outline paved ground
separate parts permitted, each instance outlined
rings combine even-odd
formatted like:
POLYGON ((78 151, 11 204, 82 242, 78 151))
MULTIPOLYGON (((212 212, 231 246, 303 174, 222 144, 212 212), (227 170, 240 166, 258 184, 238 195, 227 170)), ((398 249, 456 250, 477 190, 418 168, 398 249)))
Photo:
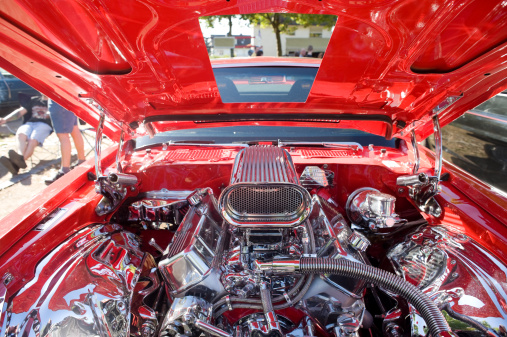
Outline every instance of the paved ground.
MULTIPOLYGON (((507 144, 496 143, 490 140, 482 139, 451 124, 443 128, 443 142, 445 149, 444 158, 462 168, 470 172, 482 180, 502 190, 507 192, 507 144), (499 154, 504 158, 498 158, 499 154)), ((0 219, 22 204, 26 202, 45 188, 44 178, 54 174, 60 165, 59 143, 56 134, 52 133, 46 140, 43 148, 38 147, 35 151, 33 159, 29 161, 27 169, 21 170, 19 175, 13 177, 1 164, 0 166, 0 219)), ((7 151, 15 147, 15 138, 6 126, 0 126, 0 156, 7 156, 7 151)), ((88 158, 93 157, 92 147, 94 143, 95 131, 88 126, 81 126, 85 140, 85 150, 88 158)), ((11 122, 7 124, 13 132, 21 122, 11 122)), ((107 140, 103 140, 104 147, 111 143, 107 140)), ((430 147, 433 141, 429 140, 430 147)), ((75 154, 72 161, 76 160, 75 154)))
MULTIPOLYGON (((28 201, 35 195, 42 191, 46 187, 45 178, 54 175, 60 166, 60 155, 59 142, 55 133, 52 133, 45 141, 43 148, 37 147, 31 159, 27 161, 28 167, 21 170, 17 176, 13 176, 0 164, 0 206, 0 219, 8 214, 20 205, 28 201)), ((0 126, 0 156, 6 156, 9 150, 15 148, 15 137, 12 132, 16 130, 20 125, 20 121, 16 121, 6 124, 9 126, 0 126)), ((95 140, 95 131, 88 125, 80 126, 85 142, 85 152, 88 158, 93 157, 93 147, 95 140)), ((73 161, 77 160, 74 148, 73 150, 73 161)), ((107 146, 108 141, 106 139, 103 145, 107 146)))
MULTIPOLYGON (((507 192, 507 144, 480 137, 456 126, 451 123, 442 129, 443 138, 444 156, 445 159, 477 177, 483 181, 504 191, 507 192)), ((428 138, 431 149, 433 145, 432 137, 428 138)))

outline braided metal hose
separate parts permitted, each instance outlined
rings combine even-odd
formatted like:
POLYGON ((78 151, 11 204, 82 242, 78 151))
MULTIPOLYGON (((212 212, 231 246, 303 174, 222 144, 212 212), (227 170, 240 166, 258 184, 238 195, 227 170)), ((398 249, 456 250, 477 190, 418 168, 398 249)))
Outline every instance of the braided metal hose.
POLYGON ((271 299, 271 294, 266 282, 262 281, 260 287, 260 295, 262 302, 263 309, 265 314, 274 311, 271 299))
POLYGON ((384 288, 401 296, 413 305, 419 312, 427 324, 430 332, 433 337, 444 336, 452 336, 453 334, 440 310, 430 298, 415 286, 404 280, 394 274, 378 268, 342 259, 338 260, 325 258, 301 258, 298 272, 306 274, 331 274, 363 280, 384 288))

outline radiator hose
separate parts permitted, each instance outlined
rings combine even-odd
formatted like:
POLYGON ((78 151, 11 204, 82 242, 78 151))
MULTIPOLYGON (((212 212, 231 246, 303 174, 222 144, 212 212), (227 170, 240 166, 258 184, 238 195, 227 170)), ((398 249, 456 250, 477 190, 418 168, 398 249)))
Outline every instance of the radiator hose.
POLYGON ((392 273, 386 271, 372 266, 358 263, 342 259, 316 258, 302 258, 298 261, 273 261, 269 267, 266 263, 260 268, 274 273, 281 272, 283 273, 288 271, 297 272, 304 274, 331 274, 363 280, 376 285, 399 295, 404 298, 415 307, 424 319, 428 327, 432 337, 449 336, 455 336, 452 332, 440 310, 430 298, 415 286, 392 273))

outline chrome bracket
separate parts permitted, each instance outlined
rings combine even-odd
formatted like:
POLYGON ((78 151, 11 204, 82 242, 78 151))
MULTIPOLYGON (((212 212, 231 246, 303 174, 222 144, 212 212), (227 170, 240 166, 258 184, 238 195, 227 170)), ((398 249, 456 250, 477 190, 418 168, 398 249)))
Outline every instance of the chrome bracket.
POLYGON ((101 147, 103 132, 103 128, 105 119, 105 115, 103 111, 100 115, 99 122, 96 132, 95 145, 95 172, 97 179, 102 176, 101 159, 101 147))
POLYGON ((411 144, 413 148, 414 154, 414 163, 413 174, 417 174, 419 170, 420 162, 420 158, 418 146, 416 139, 415 129, 412 129, 411 134, 411 144))
POLYGON ((440 217, 442 213, 442 209, 434 197, 440 193, 440 175, 441 177, 443 151, 442 146, 442 134, 439 121, 438 114, 434 114, 432 118, 435 144, 435 157, 434 176, 429 176, 425 173, 418 173, 420 161, 414 130, 412 133, 411 142, 414 149, 415 163, 413 170, 413 175, 405 176, 401 176, 397 178, 397 185, 402 186, 407 186, 408 188, 409 195, 414 201, 420 210, 434 217, 440 217))
POLYGON ((123 169, 121 165, 121 163, 120 159, 124 143, 124 136, 123 123, 120 123, 120 127, 122 128, 121 132, 120 139, 116 156, 116 165, 117 171, 118 173, 122 173, 123 169))

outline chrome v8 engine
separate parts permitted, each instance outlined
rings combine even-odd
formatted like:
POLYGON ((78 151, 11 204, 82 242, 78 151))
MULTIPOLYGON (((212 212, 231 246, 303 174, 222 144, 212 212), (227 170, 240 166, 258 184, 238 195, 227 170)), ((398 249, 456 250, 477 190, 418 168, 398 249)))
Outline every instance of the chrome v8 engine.
POLYGON ((187 199, 191 207, 170 244, 164 252, 165 258, 158 264, 174 302, 161 325, 160 336, 196 335, 203 332, 220 337, 305 335, 313 337, 315 324, 333 331, 338 336, 355 336, 360 326, 371 325, 371 317, 365 310, 362 295, 365 284, 345 277, 304 275, 294 273, 290 267, 291 262, 306 257, 323 257, 363 262, 361 250, 369 242, 358 233, 352 232, 341 215, 316 196, 312 197, 300 183, 289 153, 284 149, 272 146, 252 146, 243 150, 237 155, 231 177, 231 184, 222 192, 218 205, 210 189, 198 190, 187 199), (284 314, 284 308, 298 308, 311 318, 297 321, 284 314), (273 274, 268 269, 275 262, 288 265, 287 272, 273 274), (236 311, 241 318, 232 324, 221 316, 227 311, 236 311), (255 309, 254 313, 240 314, 244 309, 255 309))

